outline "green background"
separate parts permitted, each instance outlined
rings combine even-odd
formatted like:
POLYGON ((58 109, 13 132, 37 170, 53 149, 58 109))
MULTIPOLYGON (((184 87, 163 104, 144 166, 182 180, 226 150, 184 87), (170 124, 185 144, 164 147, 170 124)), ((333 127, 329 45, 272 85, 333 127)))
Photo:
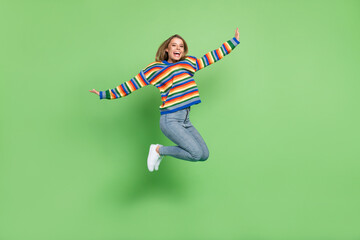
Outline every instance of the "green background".
POLYGON ((0 6, 0 65, 1 90, 0 187, 0 240, 22 239, 51 240, 173 239, 320 240, 347 240, 360 239, 360 167, 359 132, 360 1, 44 1, 1 1, 0 6), (180 34, 189 44, 189 55, 200 57, 234 36, 236 26, 240 33, 240 45, 224 59, 198 72, 195 76, 203 103, 192 108, 191 119, 208 144, 210 156, 207 162, 194 163, 166 157, 156 173, 147 172, 146 160, 151 143, 172 144, 160 131, 158 107, 161 103, 158 90, 151 86, 141 89, 122 99, 101 101, 88 89, 106 90, 129 80, 152 61, 160 44, 172 34, 180 34))

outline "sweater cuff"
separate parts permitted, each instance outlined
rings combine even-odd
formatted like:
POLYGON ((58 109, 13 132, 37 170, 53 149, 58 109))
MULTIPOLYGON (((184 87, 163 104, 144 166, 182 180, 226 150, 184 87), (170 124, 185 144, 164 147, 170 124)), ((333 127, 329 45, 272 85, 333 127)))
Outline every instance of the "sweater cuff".
POLYGON ((99 94, 100 100, 106 98, 106 96, 105 91, 100 91, 99 94))
POLYGON ((240 40, 239 42, 234 36, 231 40, 235 47, 239 44, 240 44, 240 40))

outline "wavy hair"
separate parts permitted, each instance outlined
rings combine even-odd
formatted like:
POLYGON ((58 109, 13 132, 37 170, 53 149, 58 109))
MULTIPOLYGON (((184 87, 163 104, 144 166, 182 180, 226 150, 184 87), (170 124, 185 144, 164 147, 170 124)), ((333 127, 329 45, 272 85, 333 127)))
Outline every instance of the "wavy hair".
POLYGON ((176 34, 170 37, 161 44, 157 51, 155 61, 159 61, 168 60, 168 53, 164 50, 166 49, 173 38, 178 38, 182 40, 184 44, 184 51, 183 55, 180 60, 180 61, 185 59, 186 55, 188 52, 188 47, 186 42, 180 35, 176 34))

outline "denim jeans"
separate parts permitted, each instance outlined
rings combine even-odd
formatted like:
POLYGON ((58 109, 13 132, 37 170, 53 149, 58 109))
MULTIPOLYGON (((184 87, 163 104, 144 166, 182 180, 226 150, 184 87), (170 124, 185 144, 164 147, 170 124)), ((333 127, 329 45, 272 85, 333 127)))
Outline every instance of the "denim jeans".
POLYGON ((209 156, 209 152, 205 142, 199 133, 192 124, 189 119, 190 107, 171 113, 161 115, 160 120, 160 128, 163 133, 173 142, 178 146, 162 146, 158 149, 161 156, 169 156, 190 161, 205 161, 209 156))

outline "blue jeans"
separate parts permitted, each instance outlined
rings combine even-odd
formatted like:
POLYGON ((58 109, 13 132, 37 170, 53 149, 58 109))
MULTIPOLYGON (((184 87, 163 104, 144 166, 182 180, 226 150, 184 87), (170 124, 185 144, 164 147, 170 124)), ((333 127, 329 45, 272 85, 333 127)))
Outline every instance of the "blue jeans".
POLYGON ((161 156, 169 156, 190 161, 203 161, 207 160, 209 156, 209 152, 205 142, 199 133, 192 124, 189 119, 190 107, 171 113, 161 115, 160 120, 160 128, 163 133, 173 142, 179 146, 162 146, 158 149, 161 156))

